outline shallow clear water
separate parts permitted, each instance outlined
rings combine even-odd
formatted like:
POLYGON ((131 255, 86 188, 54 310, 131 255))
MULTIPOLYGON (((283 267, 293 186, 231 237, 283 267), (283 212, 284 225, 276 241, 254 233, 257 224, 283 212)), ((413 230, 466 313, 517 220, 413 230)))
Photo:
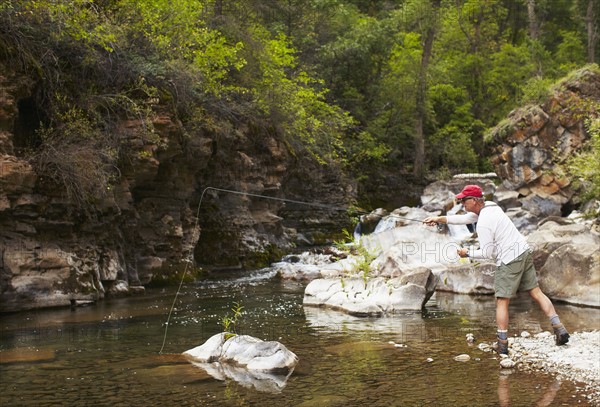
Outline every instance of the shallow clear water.
MULTIPOLYGON (((493 354, 482 352, 467 343, 465 335, 473 332, 477 343, 492 340, 494 335, 494 298, 436 293, 424 311, 381 318, 355 318, 338 312, 302 306, 304 284, 280 280, 265 270, 242 277, 238 274, 220 274, 181 288, 165 338, 165 324, 177 288, 149 290, 143 296, 120 299, 108 299, 93 306, 70 309, 43 310, 2 315, 0 319, 0 406, 51 405, 83 406, 87 405, 294 406, 472 406, 588 405, 581 384, 557 381, 553 376, 501 369, 493 354), (299 363, 289 377, 276 376, 259 382, 219 380, 181 358, 181 353, 200 344, 222 330, 221 321, 237 301, 245 308, 236 332, 283 343, 299 357, 299 363), (454 356, 465 353, 472 357, 468 362, 456 362, 454 356)), ((526 330, 535 333, 550 328, 547 320, 527 297, 521 296, 511 303, 511 334, 526 330)), ((600 328, 600 310, 555 304, 564 323, 573 331, 600 328)))

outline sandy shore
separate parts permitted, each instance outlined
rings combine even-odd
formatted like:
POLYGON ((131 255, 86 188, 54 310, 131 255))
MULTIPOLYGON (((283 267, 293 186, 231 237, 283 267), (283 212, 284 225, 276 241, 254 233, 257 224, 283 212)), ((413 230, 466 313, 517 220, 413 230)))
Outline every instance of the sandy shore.
POLYGON ((534 371, 542 371, 554 375, 559 379, 570 380, 582 384, 582 390, 589 394, 588 398, 592 404, 600 406, 600 330, 588 332, 572 332, 569 342, 563 346, 555 346, 554 337, 550 332, 544 332, 531 336, 528 332, 523 332, 520 337, 509 338, 509 358, 516 363, 515 368, 534 371))

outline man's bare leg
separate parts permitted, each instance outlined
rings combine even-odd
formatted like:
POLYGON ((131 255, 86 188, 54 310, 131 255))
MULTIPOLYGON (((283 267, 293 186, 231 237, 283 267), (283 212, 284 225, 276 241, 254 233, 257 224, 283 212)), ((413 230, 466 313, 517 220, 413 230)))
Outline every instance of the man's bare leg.
POLYGON ((530 296, 537 302, 541 309, 550 320, 555 334, 555 341, 558 346, 563 345, 568 342, 570 335, 560 320, 550 299, 543 293, 539 287, 536 287, 529 291, 530 296))
POLYGON ((509 320, 508 307, 509 309, 510 298, 496 297, 496 314, 497 332, 498 340, 496 344, 496 351, 500 354, 508 355, 508 342, 507 338, 508 332, 509 320))

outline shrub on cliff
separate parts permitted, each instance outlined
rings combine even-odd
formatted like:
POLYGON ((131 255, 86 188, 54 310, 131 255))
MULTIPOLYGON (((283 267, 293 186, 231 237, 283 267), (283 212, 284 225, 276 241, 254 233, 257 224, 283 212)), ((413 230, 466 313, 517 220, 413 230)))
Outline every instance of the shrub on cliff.
POLYGON ((57 127, 44 127, 38 131, 42 144, 32 153, 32 160, 37 173, 49 179, 51 183, 63 189, 66 193, 67 197, 81 209, 89 213, 96 202, 105 197, 110 189, 112 180, 117 174, 116 168, 117 152, 116 141, 110 142, 106 134, 102 133, 81 111, 74 109, 62 115, 61 120, 57 127))
POLYGON ((566 168, 570 175, 575 179, 579 179, 582 184, 583 196, 584 199, 596 199, 600 200, 600 117, 590 118, 585 124, 591 138, 586 142, 586 147, 579 153, 569 158, 566 163, 566 168))

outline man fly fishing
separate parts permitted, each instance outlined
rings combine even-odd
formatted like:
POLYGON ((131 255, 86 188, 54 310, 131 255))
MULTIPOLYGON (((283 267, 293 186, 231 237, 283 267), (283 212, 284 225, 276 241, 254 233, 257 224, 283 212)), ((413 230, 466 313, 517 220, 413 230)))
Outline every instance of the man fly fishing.
POLYGON ((473 250, 469 254, 469 249, 463 248, 456 251, 461 258, 468 257, 493 259, 496 263, 495 284, 497 336, 496 351, 500 354, 508 355, 508 334, 509 318, 508 309, 510 300, 518 290, 527 291, 549 318, 554 330, 556 345, 563 345, 567 343, 570 335, 560 320, 550 299, 543 293, 539 287, 530 249, 525 238, 517 229, 513 223, 498 205, 493 202, 486 202, 481 188, 476 185, 466 185, 456 198, 468 213, 461 215, 434 216, 424 219, 423 223, 431 226, 439 223, 452 224, 471 224, 476 223, 476 230, 480 245, 479 250, 473 250))

